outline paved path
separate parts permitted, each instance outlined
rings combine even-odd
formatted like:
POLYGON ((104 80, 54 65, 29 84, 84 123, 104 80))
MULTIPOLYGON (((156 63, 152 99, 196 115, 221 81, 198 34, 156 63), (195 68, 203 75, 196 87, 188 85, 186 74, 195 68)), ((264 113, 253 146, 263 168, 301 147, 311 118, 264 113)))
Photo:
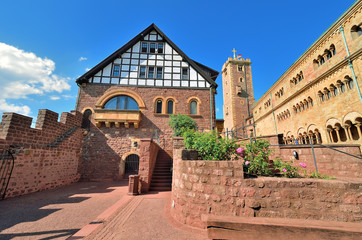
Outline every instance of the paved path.
MULTIPOLYGON (((132 197, 110 218, 104 222, 95 230, 84 239, 87 240, 100 240, 104 239, 111 240, 151 240, 156 239, 189 240, 206 240, 206 230, 196 229, 192 229, 173 220, 169 214, 169 208, 166 207, 170 204, 170 192, 165 192, 155 193, 157 192, 148 194, 132 197)), ((74 239, 79 239, 75 234, 74 239)))
POLYGON ((130 240, 134 239, 141 240, 157 239, 188 240, 206 240, 206 230, 193 229, 174 221, 169 214, 170 202, 170 192, 157 192, 136 196, 127 196, 128 180, 118 182, 81 182, 55 189, 0 201, 0 240, 7 239, 83 239, 95 240, 99 239, 112 240, 125 239, 130 240))
POLYGON ((66 239, 75 233, 119 200, 122 196, 126 195, 128 182, 126 181, 118 182, 81 182, 51 190, 34 193, 19 197, 6 199, 0 202, 0 239, 66 239))

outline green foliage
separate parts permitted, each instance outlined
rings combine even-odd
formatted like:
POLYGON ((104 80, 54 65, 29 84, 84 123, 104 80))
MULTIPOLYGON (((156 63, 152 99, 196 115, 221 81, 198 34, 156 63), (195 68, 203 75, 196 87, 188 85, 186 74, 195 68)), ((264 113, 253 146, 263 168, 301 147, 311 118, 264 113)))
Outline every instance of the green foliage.
POLYGON ((308 172, 304 170, 303 175, 305 176, 303 177, 310 178, 324 179, 331 180, 335 179, 335 177, 331 177, 325 174, 321 174, 316 172, 317 171, 309 172, 308 172))
POLYGON ((272 171, 269 167, 268 159, 273 150, 269 149, 270 144, 268 140, 258 139, 254 141, 256 142, 250 142, 246 143, 245 148, 245 156, 244 171, 248 173, 249 174, 254 174, 259 175, 268 176, 272 175, 272 171))
POLYGON ((301 177, 299 173, 298 173, 300 169, 301 168, 293 166, 293 161, 287 162, 285 162, 279 159, 275 159, 273 163, 274 164, 274 168, 280 171, 285 177, 292 178, 296 178, 301 177))
POLYGON ((197 123, 190 117, 186 115, 182 115, 180 114, 176 115, 172 114, 169 119, 169 125, 175 132, 175 136, 183 136, 184 132, 185 132, 190 129, 191 129, 195 130, 197 127, 197 123))
POLYGON ((183 137, 184 137, 185 147, 188 149, 194 149, 198 150, 199 156, 204 160, 232 160, 237 158, 236 154, 236 150, 239 146, 234 139, 227 139, 219 137, 217 133, 213 131, 211 132, 202 132, 190 130, 185 131, 183 137))

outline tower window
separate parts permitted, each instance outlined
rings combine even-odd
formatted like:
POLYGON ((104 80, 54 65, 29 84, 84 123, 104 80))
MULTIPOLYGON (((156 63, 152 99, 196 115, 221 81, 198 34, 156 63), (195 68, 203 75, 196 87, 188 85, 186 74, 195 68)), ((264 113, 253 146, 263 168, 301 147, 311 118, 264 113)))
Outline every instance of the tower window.
POLYGON ((239 80, 241 81, 239 82, 243 82, 243 78, 241 76, 239 80))
POLYGON ((238 71, 242 71, 242 65, 238 65, 238 71))

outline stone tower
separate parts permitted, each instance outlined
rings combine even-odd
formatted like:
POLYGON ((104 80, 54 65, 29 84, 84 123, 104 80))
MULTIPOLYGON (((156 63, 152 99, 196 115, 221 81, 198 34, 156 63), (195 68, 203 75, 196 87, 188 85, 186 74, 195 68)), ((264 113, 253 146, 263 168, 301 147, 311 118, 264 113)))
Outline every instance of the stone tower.
POLYGON ((223 96, 224 102, 223 108, 224 118, 224 131, 239 128, 246 125, 250 124, 252 120, 252 114, 251 107, 255 102, 253 90, 252 78, 251 69, 251 64, 250 59, 243 59, 233 58, 229 57, 222 69, 223 96))

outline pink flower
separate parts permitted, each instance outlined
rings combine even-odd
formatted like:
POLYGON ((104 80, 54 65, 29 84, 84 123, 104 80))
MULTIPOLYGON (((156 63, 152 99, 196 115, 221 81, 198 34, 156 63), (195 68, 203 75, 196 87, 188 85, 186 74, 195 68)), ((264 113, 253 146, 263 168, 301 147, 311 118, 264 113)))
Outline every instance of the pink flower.
POLYGON ((287 172, 287 171, 284 167, 283 172, 287 172))
POLYGON ((242 148, 237 148, 236 152, 239 154, 242 154, 244 151, 244 149, 242 148))
POLYGON ((300 163, 298 164, 304 168, 306 168, 306 164, 302 163, 300 163))
POLYGON ((250 161, 246 161, 245 164, 245 165, 249 165, 250 163, 250 161))

